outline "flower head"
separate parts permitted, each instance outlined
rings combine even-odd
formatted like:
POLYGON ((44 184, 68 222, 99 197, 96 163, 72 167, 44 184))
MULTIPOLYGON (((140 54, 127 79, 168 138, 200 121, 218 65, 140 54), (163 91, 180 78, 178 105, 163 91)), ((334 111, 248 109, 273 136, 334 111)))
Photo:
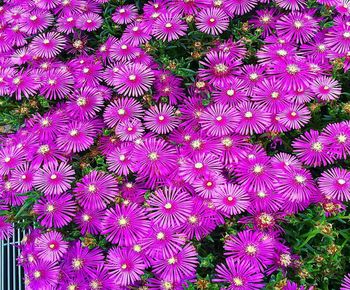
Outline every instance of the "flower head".
POLYGON ((45 166, 37 172, 34 176, 34 185, 38 190, 42 191, 47 195, 56 195, 60 194, 64 192, 71 187, 70 183, 74 180, 74 172, 71 165, 65 163, 61 163, 58 165, 50 164, 45 166))
POLYGON ((143 274, 146 267, 141 255, 135 252, 130 248, 123 248, 117 247, 109 250, 107 261, 107 267, 110 271, 112 277, 117 285, 123 286, 127 286, 132 284, 141 279, 141 275, 143 274))
POLYGON ((263 233, 251 230, 246 230, 241 232, 240 232, 235 236, 230 239, 225 243, 224 248, 227 252, 224 254, 235 261, 243 263, 247 263, 254 267, 254 268, 262 270, 266 268, 267 266, 272 264, 273 248, 273 244, 268 240, 263 240, 263 233))
POLYGON ((229 19, 227 15, 222 9, 218 8, 209 8, 203 10, 199 12, 196 18, 196 25, 200 31, 201 31, 208 34, 215 35, 221 34, 223 32, 228 28, 229 23, 229 19))
POLYGON ((93 171, 86 175, 82 178, 81 182, 78 182, 74 191, 77 199, 79 203, 83 208, 88 209, 104 209, 108 203, 114 200, 117 195, 118 191, 117 183, 111 175, 98 171, 93 171))
POLYGON ((107 235, 107 240, 121 245, 128 246, 132 245, 147 234, 149 227, 149 221, 146 216, 145 211, 139 206, 135 204, 132 204, 127 206, 121 205, 117 205, 113 208, 108 209, 102 222, 102 226, 103 230, 101 233, 107 235))
POLYGON ((192 204, 191 198, 188 193, 183 191, 170 188, 165 188, 162 190, 158 190, 150 197, 149 202, 150 206, 149 211, 149 216, 159 225, 165 227, 171 227, 180 226, 187 218, 189 216, 192 204))
POLYGON ((35 242, 35 246, 38 251, 38 257, 45 261, 49 261, 53 262, 58 261, 62 259, 64 254, 67 252, 68 247, 68 243, 63 240, 63 237, 61 233, 55 231, 51 231, 44 234, 43 234, 37 238, 35 242))
POLYGON ((231 259, 226 259, 227 266, 224 264, 219 264, 216 269, 217 274, 217 278, 212 281, 217 282, 221 282, 230 284, 227 289, 232 290, 241 290, 245 289, 256 290, 260 289, 264 286, 263 281, 263 275, 257 271, 258 270, 246 261, 239 261, 231 259))
POLYGON ((30 45, 30 50, 33 55, 45 58, 52 58, 59 54, 62 50, 66 41, 65 37, 60 34, 56 32, 49 32, 46 34, 42 34, 34 38, 30 45))

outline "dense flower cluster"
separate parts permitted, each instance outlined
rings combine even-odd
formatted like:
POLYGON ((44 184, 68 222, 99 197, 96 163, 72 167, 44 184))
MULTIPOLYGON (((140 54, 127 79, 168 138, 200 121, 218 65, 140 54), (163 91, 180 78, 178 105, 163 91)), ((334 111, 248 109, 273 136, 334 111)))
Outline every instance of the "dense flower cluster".
MULTIPOLYGON (((280 152, 272 156, 253 137, 259 134, 274 136, 305 127, 311 119, 310 102, 325 103, 337 100, 341 94, 341 86, 332 76, 332 62, 343 58, 345 71, 350 68, 350 9, 343 0, 319 0, 319 7, 332 6, 336 14, 333 26, 325 27, 317 9, 307 9, 307 0, 245 1, 179 1, 155 0, 144 4, 142 15, 134 4, 118 5, 111 17, 113 22, 124 29, 121 37, 111 36, 96 49, 89 46, 89 33, 101 28, 105 20, 102 16, 105 0, 16 0, 6 2, 0 9, 0 94, 21 100, 38 94, 56 103, 47 113, 33 115, 17 132, 0 139, 0 210, 19 207, 33 199, 32 192, 38 193, 30 207, 30 214, 36 218, 38 228, 32 229, 22 242, 19 263, 24 269, 27 289, 127 289, 131 286, 143 289, 184 289, 187 282, 195 281, 199 259, 193 240, 200 240, 235 215, 245 229, 225 238, 224 249, 225 263, 217 265, 214 281, 228 285, 228 289, 263 289, 265 275, 298 266, 298 258, 285 243, 280 223, 289 215, 303 210, 312 204, 322 204, 327 215, 342 211, 350 197, 350 171, 331 166, 336 160, 348 158, 350 152, 350 122, 331 123, 320 132, 312 129, 294 139, 292 146, 294 154, 280 152), (247 13, 253 13, 249 21, 260 34, 263 43, 252 62, 243 41, 228 37, 215 41, 198 63, 199 67, 192 83, 185 89, 182 79, 166 68, 145 49, 150 41, 174 42, 192 31, 216 36, 226 32, 232 19, 247 13), (100 154, 107 161, 105 170, 91 168, 80 176, 81 169, 75 166, 75 160, 86 154, 100 154), (78 238, 71 238, 73 230, 86 237, 104 237, 105 245, 88 246, 78 238), (316 181, 310 167, 328 166, 316 181), (143 277, 146 270, 153 275, 143 277)), ((7 239, 14 228, 5 216, 0 216, 0 239, 7 239)), ((283 289, 297 289, 295 283, 288 281, 283 289)), ((350 289, 348 276, 342 289, 350 289)))

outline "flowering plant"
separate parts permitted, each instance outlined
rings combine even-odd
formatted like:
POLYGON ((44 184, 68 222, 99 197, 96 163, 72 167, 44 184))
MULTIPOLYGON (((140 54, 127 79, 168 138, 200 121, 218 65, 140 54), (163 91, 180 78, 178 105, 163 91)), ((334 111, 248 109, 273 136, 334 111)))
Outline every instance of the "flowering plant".
POLYGON ((146 1, 70 0, 6 0, 0 8, 0 82, 2 135, 0 139, 0 239, 8 239, 16 226, 30 230, 19 246, 22 253, 17 261, 24 269, 26 289, 247 289, 350 289, 349 263, 350 239, 347 205, 350 199, 350 177, 348 157, 350 153, 350 112, 348 74, 350 66, 350 3, 346 0, 156 0, 146 1))

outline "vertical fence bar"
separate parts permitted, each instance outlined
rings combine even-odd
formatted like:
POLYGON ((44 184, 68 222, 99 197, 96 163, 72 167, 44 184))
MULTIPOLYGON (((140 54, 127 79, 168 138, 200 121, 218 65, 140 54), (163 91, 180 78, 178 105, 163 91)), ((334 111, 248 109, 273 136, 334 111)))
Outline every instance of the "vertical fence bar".
POLYGON ((17 290, 16 272, 16 254, 17 250, 16 245, 16 233, 15 228, 14 226, 14 231, 12 239, 12 272, 13 289, 16 290, 17 290))
POLYGON ((1 266, 0 269, 0 282, 1 284, 0 283, 1 290, 4 289, 4 270, 5 266, 4 259, 4 242, 2 241, 0 241, 0 259, 1 257, 0 266, 1 266))
MULTIPOLYGON (((18 263, 18 289, 21 290, 22 290, 22 273, 21 269, 22 270, 20 265, 18 263)), ((17 239, 20 244, 22 239, 21 236, 21 231, 18 227, 17 234, 17 239)), ((20 251, 18 248, 18 256, 20 255, 20 251)))
MULTIPOLYGON (((10 265, 10 252, 9 241, 7 241, 6 245, 5 243, 7 250, 6 248, 7 256, 7 265, 10 265)), ((10 286, 10 270, 9 272, 7 268, 7 289, 11 289, 10 286)))

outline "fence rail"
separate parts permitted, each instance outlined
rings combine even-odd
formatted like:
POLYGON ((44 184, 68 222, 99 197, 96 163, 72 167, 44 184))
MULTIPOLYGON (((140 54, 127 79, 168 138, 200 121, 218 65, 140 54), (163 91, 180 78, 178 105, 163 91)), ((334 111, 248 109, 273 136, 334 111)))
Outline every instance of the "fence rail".
POLYGON ((24 286, 23 282, 24 280, 24 276, 23 271, 21 267, 17 265, 17 258, 19 257, 20 253, 18 246, 23 238, 26 234, 26 232, 19 229, 15 229, 13 236, 9 239, 5 241, 0 241, 0 290, 24 290, 24 286))

